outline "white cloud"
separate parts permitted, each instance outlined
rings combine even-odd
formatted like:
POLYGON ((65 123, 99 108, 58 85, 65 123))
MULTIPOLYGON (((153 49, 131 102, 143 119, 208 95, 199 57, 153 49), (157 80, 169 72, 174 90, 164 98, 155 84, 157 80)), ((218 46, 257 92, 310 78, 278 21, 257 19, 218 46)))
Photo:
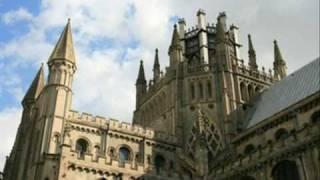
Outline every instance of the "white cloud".
POLYGON ((7 24, 11 24, 21 21, 29 21, 33 19, 33 17, 31 13, 27 10, 23 8, 19 8, 19 9, 12 11, 10 11, 4 14, 2 17, 3 22, 7 24))
POLYGON ((9 151, 10 152, 13 145, 14 140, 19 122, 20 122, 21 114, 21 109, 14 107, 9 107, 0 111, 0 117, 1 137, 0 156, 0 172, 3 169, 5 161, 5 157, 9 155, 9 151))

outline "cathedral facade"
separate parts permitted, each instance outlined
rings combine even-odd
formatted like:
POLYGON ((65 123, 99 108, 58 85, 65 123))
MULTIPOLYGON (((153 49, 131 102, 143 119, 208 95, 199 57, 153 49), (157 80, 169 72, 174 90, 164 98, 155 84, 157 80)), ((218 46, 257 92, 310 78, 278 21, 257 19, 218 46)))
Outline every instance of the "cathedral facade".
POLYGON ((70 20, 66 25, 47 63, 49 72, 46 79, 43 66, 41 66, 22 102, 23 112, 13 148, 6 162, 3 175, 4 180, 176 180, 320 180, 320 58, 315 60, 287 76, 286 62, 281 53, 278 43, 274 41, 274 56, 273 71, 258 66, 255 49, 250 35, 248 35, 248 65, 241 58, 239 49, 241 45, 238 39, 238 27, 234 25, 228 26, 226 13, 220 13, 215 24, 207 24, 206 13, 201 9, 197 13, 197 26, 187 30, 185 20, 181 19, 174 25, 171 43, 168 50, 169 64, 163 73, 160 67, 160 60, 156 48, 153 70, 153 77, 148 82, 145 76, 143 61, 141 60, 136 83, 136 106, 131 124, 112 119, 79 112, 72 109, 72 85, 73 77, 77 70, 77 64, 73 47, 70 20))

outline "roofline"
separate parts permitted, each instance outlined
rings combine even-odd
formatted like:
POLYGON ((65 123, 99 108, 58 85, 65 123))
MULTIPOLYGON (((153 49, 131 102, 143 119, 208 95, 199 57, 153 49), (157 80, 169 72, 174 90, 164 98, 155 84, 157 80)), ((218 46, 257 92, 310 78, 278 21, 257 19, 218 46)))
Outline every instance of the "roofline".
POLYGON ((306 103, 302 103, 304 104, 309 103, 307 102, 312 101, 313 98, 317 98, 320 97, 320 90, 316 92, 299 101, 276 113, 269 116, 253 126, 249 127, 250 128, 245 129, 245 131, 241 133, 231 141, 234 143, 238 141, 255 132, 257 130, 255 129, 261 128, 266 125, 272 122, 272 120, 274 120, 280 116, 284 115, 283 114, 291 112, 300 107, 299 103, 304 102, 302 101, 307 101, 306 103))

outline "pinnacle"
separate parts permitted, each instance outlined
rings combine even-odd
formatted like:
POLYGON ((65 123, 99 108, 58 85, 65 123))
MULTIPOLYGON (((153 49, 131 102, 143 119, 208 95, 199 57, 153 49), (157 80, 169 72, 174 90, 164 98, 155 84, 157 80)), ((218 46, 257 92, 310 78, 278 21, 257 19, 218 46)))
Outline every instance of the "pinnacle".
POLYGON ((281 52, 276 40, 272 41, 274 42, 274 54, 275 62, 284 62, 284 60, 282 56, 281 52))
POLYGON ((249 53, 252 52, 254 52, 255 51, 253 45, 252 41, 251 36, 252 35, 248 34, 248 39, 249 49, 249 53))
POLYGON ((67 23, 51 55, 48 61, 48 62, 59 59, 60 60, 65 60, 75 63, 75 56, 73 44, 72 37, 71 27, 70 18, 69 18, 67 23))
POLYGON ((146 82, 145 74, 144 71, 143 60, 140 61, 140 66, 138 76, 136 83, 137 84, 145 84, 146 82))
POLYGON ((177 26, 178 25, 174 24, 174 28, 171 44, 171 46, 179 46, 180 44, 180 39, 179 34, 177 30, 177 26))
POLYGON ((28 90, 26 94, 23 99, 22 103, 24 104, 25 103, 29 100, 33 101, 33 100, 37 99, 37 98, 41 92, 45 84, 44 77, 43 63, 42 63, 40 68, 37 73, 28 90))
POLYGON ((218 19, 218 21, 216 27, 216 34, 217 40, 223 41, 225 38, 225 33, 221 20, 218 19))
POLYGON ((156 47, 155 52, 155 56, 154 67, 159 67, 160 66, 159 61, 158 50, 156 47))

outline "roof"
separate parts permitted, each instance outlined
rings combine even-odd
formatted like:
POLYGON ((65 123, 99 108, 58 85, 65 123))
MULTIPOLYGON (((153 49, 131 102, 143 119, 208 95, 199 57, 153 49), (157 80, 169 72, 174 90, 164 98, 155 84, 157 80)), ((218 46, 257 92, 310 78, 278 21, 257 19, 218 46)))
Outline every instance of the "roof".
POLYGON ((28 101, 28 100, 32 100, 31 101, 36 99, 42 90, 45 84, 44 75, 43 65, 41 65, 41 66, 35 77, 30 86, 27 92, 22 101, 22 103, 24 103, 28 101))
POLYGON ((49 58, 48 62, 58 59, 63 60, 67 60, 73 63, 75 63, 75 56, 72 38, 71 28, 70 21, 69 19, 68 22, 63 31, 50 57, 49 58))
POLYGON ((320 91, 320 58, 318 58, 291 74, 286 77, 280 81, 276 83, 267 90, 262 93, 257 99, 253 106, 253 110, 247 118, 248 122, 247 128, 249 128, 272 116, 277 113, 302 100, 307 97, 316 93, 320 91))

